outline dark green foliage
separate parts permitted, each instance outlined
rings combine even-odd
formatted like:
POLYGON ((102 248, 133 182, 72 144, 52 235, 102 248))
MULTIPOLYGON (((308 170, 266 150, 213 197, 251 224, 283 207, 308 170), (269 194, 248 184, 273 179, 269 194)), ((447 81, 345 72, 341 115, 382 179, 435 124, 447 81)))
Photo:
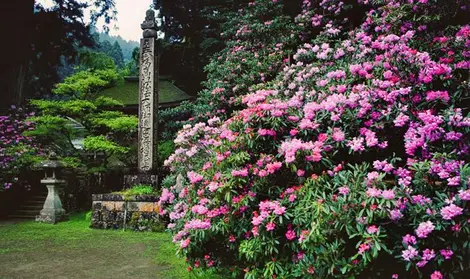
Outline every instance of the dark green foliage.
MULTIPOLYGON (((129 41, 124 39, 120 36, 114 36, 106 33, 98 32, 93 34, 95 35, 96 33, 97 39, 95 40, 103 42, 100 44, 105 44, 105 42, 109 42, 109 46, 116 43, 117 42, 122 50, 123 57, 126 62, 133 59, 133 55, 134 49, 139 47, 139 43, 135 41, 129 40, 129 41)), ((109 47, 107 51, 111 50, 110 49, 109 47)), ((107 52, 103 50, 105 53, 107 52)))
POLYGON ((138 76, 139 74, 139 63, 140 49, 139 47, 135 47, 132 51, 131 55, 130 60, 126 63, 124 71, 125 71, 126 75, 131 76, 138 76))
POLYGON ((135 158, 130 153, 137 130, 138 117, 126 115, 121 112, 107 109, 124 104, 111 98, 103 96, 96 98, 96 94, 105 88, 115 85, 122 77, 114 70, 108 69, 106 70, 95 70, 81 71, 69 77, 62 83, 56 85, 54 92, 61 100, 34 100, 30 103, 39 110, 38 114, 30 120, 36 123, 35 129, 28 132, 46 146, 56 150, 63 157, 70 157, 70 166, 78 168, 88 166, 87 172, 106 172, 117 166, 122 165, 122 162, 130 162, 135 158), (83 149, 94 156, 83 156, 74 140, 83 139, 83 149))
POLYGON ((145 185, 140 184, 133 186, 133 187, 123 191, 118 192, 114 192, 117 194, 121 194, 126 197, 128 197, 138 195, 149 195, 154 194, 156 193, 152 186, 150 185, 145 185))
POLYGON ((110 57, 112 57, 118 67, 122 67, 124 64, 124 59, 123 55, 122 50, 119 43, 116 41, 115 41, 109 54, 110 57))
POLYGON ((8 38, 4 51, 5 56, 0 67, 1 73, 0 90, 3 100, 0 104, 0 110, 7 108, 12 104, 18 104, 29 96, 49 95, 50 90, 59 78, 56 68, 66 62, 72 62, 76 58, 78 47, 83 46, 92 46, 93 42, 90 37, 89 26, 83 21, 85 8, 92 6, 96 9, 91 12, 92 24, 100 17, 104 17, 107 23, 114 17, 114 0, 91 0, 86 2, 74 0, 53 0, 54 6, 46 9, 37 0, 23 0, 21 1, 8 1, 2 10, 8 11, 7 17, 1 16, 2 37, 8 38))
MULTIPOLYGON (((286 34, 292 34, 297 28, 290 18, 292 14, 301 4, 297 1, 289 2, 288 6, 277 5, 273 2, 265 7, 261 5, 256 5, 250 8, 246 1, 237 2, 233 1, 214 2, 202 0, 198 2, 204 3, 203 15, 212 25, 215 31, 203 41, 210 45, 216 40, 223 40, 225 48, 207 58, 212 58, 209 62, 204 63, 207 76, 207 80, 203 82, 203 88, 198 94, 197 100, 193 103, 184 104, 177 108, 169 109, 161 113, 162 122, 166 129, 165 136, 169 137, 185 124, 203 121, 215 116, 225 119, 237 108, 237 102, 233 102, 239 95, 248 90, 252 91, 256 89, 256 85, 265 82, 270 82, 285 64, 282 60, 294 52, 299 36, 286 36, 286 34), (257 27, 251 29, 245 34, 238 31, 247 25, 257 27), (239 11, 239 7, 244 7, 243 11, 239 11), (272 21, 267 26, 264 22, 272 21)), ((168 5, 175 9, 181 8, 182 3, 162 0, 161 4, 163 9, 168 5)), ((170 22, 168 29, 172 26, 170 22)))
POLYGON ((166 141, 160 142, 158 146, 158 159, 160 163, 163 163, 175 150, 175 145, 173 141, 172 140, 168 140, 166 141))
POLYGON ((220 35, 221 31, 220 24, 226 20, 226 16, 239 8, 242 1, 223 0, 219 1, 197 0, 158 0, 155 5, 162 13, 164 20, 162 28, 165 33, 165 43, 162 48, 161 65, 161 71, 174 77, 178 85, 181 86, 187 93, 195 95, 201 88, 200 84, 206 77, 203 68, 208 63, 211 56, 224 47, 224 43, 220 35))
POLYGON ((66 78, 63 83, 60 83, 55 86, 53 93, 66 96, 87 99, 87 100, 94 99, 97 93, 107 88, 113 87, 122 81, 122 77, 113 69, 108 69, 104 70, 90 70, 82 71, 78 72, 71 76, 66 78))
MULTIPOLYGON (((126 105, 138 105, 138 82, 125 82, 114 87, 109 88, 97 94, 100 96, 103 96, 113 98, 121 102, 126 105)), ((162 104, 183 101, 181 100, 186 100, 190 97, 184 92, 177 87, 173 85, 170 81, 164 80, 160 80, 159 85, 159 102, 162 104)))
POLYGON ((87 69, 95 70, 116 69, 116 64, 112 57, 108 56, 106 53, 93 51, 89 49, 84 49, 79 52, 78 60, 79 64, 78 67, 84 70, 89 70, 87 69))

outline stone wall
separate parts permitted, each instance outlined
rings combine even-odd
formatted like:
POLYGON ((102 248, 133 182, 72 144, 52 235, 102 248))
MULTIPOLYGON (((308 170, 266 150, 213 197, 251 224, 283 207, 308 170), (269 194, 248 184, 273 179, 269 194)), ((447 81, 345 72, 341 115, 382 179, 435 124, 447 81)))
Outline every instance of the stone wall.
POLYGON ((152 195, 141 195, 129 197, 125 197, 119 194, 96 194, 91 196, 93 201, 92 206, 91 227, 101 229, 127 229, 139 231, 163 231, 165 228, 164 222, 159 214, 160 209, 157 203, 159 197, 152 195))

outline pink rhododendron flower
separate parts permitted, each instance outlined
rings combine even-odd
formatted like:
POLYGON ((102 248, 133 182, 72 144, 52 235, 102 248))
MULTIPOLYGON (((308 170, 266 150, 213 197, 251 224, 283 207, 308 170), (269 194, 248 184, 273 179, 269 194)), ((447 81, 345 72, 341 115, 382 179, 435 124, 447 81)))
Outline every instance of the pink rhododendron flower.
POLYGON ((371 226, 370 225, 367 229, 367 232, 370 234, 376 234, 374 233, 378 232, 378 228, 374 225, 371 226))
POLYGON ((382 197, 385 199, 390 200, 395 198, 395 195, 394 190, 383 190, 382 193, 382 197))
POLYGON ((442 249, 441 248, 440 253, 445 259, 450 259, 453 254, 454 254, 452 250, 448 249, 442 249))
POLYGON ((448 102, 450 99, 447 91, 428 91, 426 94, 426 100, 428 101, 439 100, 443 100, 444 102, 448 102))
POLYGON ((238 176, 243 177, 247 177, 248 175, 248 169, 244 168, 240 170, 231 170, 233 171, 231 173, 233 177, 237 177, 238 176))
POLYGON ((209 220, 205 221, 198 219, 194 219, 185 224, 184 228, 187 230, 191 229, 198 230, 205 230, 210 228, 211 226, 211 224, 209 220))
POLYGON ((361 244, 360 245, 358 250, 358 254, 362 254, 361 255, 366 251, 370 249, 372 247, 369 244, 363 243, 361 244))
POLYGON ((379 197, 381 195, 382 191, 380 189, 374 188, 370 188, 366 191, 366 195, 370 197, 379 197))
POLYGON ((285 235, 288 240, 292 240, 296 238, 296 234, 295 231, 291 230, 288 230, 285 235))
POLYGON ((435 271, 431 274, 430 279, 444 279, 444 277, 441 272, 437 271, 435 271))
POLYGON ((272 222, 270 222, 266 224, 266 229, 267 231, 271 231, 275 229, 276 225, 272 222))
POLYGON ((347 195, 348 194, 350 190, 349 187, 345 186, 341 187, 338 189, 339 193, 343 195, 347 195))
POLYGON ((203 176, 193 171, 191 171, 187 173, 188 178, 192 184, 198 183, 199 182, 203 180, 203 176))
POLYGON ((463 209, 459 207, 454 204, 451 204, 448 206, 443 207, 440 211, 442 218, 446 220, 450 220, 454 218, 454 217, 462 214, 463 213, 463 209))
POLYGON ((430 249, 425 249, 424 251, 423 249, 422 255, 423 253, 422 258, 424 260, 429 261, 434 258, 436 254, 435 254, 434 250, 430 249))
POLYGON ((190 243, 190 239, 188 238, 186 239, 181 241, 180 247, 183 248, 183 249, 188 247, 190 243))
POLYGON ((360 137, 356 137, 347 143, 347 144, 351 149, 352 150, 356 152, 360 151, 364 151, 365 149, 363 143, 364 145, 364 138, 360 137))
POLYGON ((344 140, 345 138, 345 134, 340 130, 342 129, 337 128, 333 128, 332 139, 335 141, 340 142, 344 140))
POLYGON ((259 235, 258 227, 256 226, 254 227, 253 227, 251 231, 254 237, 260 236, 259 235))
POLYGON ((433 231, 435 227, 431 221, 426 221, 428 222, 423 222, 419 224, 418 228, 415 230, 416 234, 419 238, 425 238, 433 231))
POLYGON ((417 243, 416 239, 417 238, 409 234, 408 234, 404 236, 402 240, 405 244, 412 245, 416 244, 417 243))
POLYGON ((403 216, 403 215, 399 209, 394 209, 390 211, 389 212, 390 219, 393 219, 391 220, 396 221, 402 218, 403 216))
POLYGON ((418 256, 418 251, 412 246, 408 246, 408 248, 407 249, 402 251, 402 256, 405 261, 410 261, 417 256, 418 256))
POLYGON ((466 189, 468 190, 459 190, 459 195, 458 195, 461 200, 469 201, 470 199, 470 189, 466 189))

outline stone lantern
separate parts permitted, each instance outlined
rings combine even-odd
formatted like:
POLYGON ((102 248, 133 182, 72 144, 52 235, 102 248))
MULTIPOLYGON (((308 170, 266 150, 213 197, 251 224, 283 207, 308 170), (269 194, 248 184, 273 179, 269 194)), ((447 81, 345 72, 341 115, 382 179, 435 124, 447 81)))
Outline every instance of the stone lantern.
POLYGON ((44 184, 48 189, 48 194, 43 207, 39 215, 36 216, 36 221, 41 222, 54 224, 67 219, 68 215, 66 215, 61 202, 59 195, 60 186, 65 184, 65 181, 57 178, 57 174, 60 169, 64 167, 62 163, 58 161, 55 153, 51 153, 48 160, 43 161, 38 164, 37 167, 45 170, 45 177, 41 180, 41 184, 44 184))

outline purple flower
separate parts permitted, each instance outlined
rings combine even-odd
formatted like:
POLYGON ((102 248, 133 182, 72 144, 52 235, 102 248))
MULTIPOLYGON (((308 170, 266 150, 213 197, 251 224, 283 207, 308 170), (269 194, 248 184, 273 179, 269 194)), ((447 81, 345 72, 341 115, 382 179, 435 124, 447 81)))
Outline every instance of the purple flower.
POLYGON ((203 177, 203 176, 193 171, 191 171, 187 173, 187 175, 189 179, 192 184, 202 181, 203 177))
POLYGON ((377 197, 381 195, 382 191, 380 189, 374 188, 370 188, 366 191, 366 195, 370 197, 377 197))
POLYGON ((470 189, 466 189, 468 190, 463 191, 465 190, 459 190, 459 195, 458 195, 461 200, 465 200, 466 201, 470 200, 470 189))
POLYGON ((395 221, 400 219, 404 216, 403 215, 399 209, 394 209, 390 211, 389 210, 389 215, 392 220, 395 221))
POLYGON ((285 235, 288 240, 292 240, 296 238, 296 234, 295 231, 291 230, 288 230, 285 235))
POLYGON ((444 278, 442 274, 438 271, 433 271, 435 272, 431 274, 430 279, 442 279, 444 278))
POLYGON ((449 206, 443 207, 440 211, 441 214, 443 219, 447 220, 451 220, 452 219, 456 216, 461 215, 463 211, 463 209, 459 207, 454 204, 450 204, 449 206))
POLYGON ((345 186, 342 187, 341 187, 338 189, 339 193, 339 194, 346 195, 350 192, 350 191, 349 187, 345 186))
POLYGON ((407 249, 402 251, 402 256, 405 261, 410 261, 417 256, 418 256, 418 251, 412 246, 408 246, 408 248, 407 249))
POLYGON ((423 249, 423 254, 422 256, 423 260, 429 261, 430 260, 434 258, 435 257, 435 253, 434 250, 426 249, 424 251, 423 249))
POLYGON ((383 190, 382 193, 382 197, 385 199, 390 200, 395 198, 395 195, 394 190, 383 190))
POLYGON ((271 231, 275 229, 275 224, 272 222, 270 222, 266 224, 266 229, 267 231, 271 231))
POLYGON ((364 142, 364 138, 360 137, 356 137, 347 143, 347 144, 351 149, 352 150, 357 152, 358 151, 363 151, 365 149, 363 144, 364 142))
POLYGON ((412 245, 416 244, 416 237, 413 236, 409 234, 408 234, 404 236, 402 240, 405 244, 412 245))
POLYGON ((445 259, 450 259, 453 254, 453 251, 449 249, 442 249, 441 248, 440 253, 445 259))
POLYGON ((415 230, 416 234, 419 238, 425 238, 433 231, 435 227, 431 221, 426 221, 428 222, 423 222, 419 224, 418 228, 415 230))

